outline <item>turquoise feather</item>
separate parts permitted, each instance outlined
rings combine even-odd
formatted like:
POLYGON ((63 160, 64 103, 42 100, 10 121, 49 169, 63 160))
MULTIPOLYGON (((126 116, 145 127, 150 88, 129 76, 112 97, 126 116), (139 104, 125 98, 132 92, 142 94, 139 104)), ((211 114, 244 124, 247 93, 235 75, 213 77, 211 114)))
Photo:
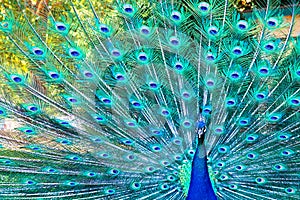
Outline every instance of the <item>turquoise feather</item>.
POLYGON ((300 106, 300 39, 295 34, 296 17, 300 12, 299 1, 293 0, 283 9, 278 0, 257 1, 254 9, 248 12, 238 12, 231 1, 212 0, 202 1, 195 0, 173 1, 114 1, 106 7, 112 11, 105 16, 98 9, 97 1, 86 0, 82 7, 78 7, 71 2, 66 2, 67 8, 60 7, 60 12, 53 12, 51 0, 45 8, 49 12, 46 20, 34 13, 22 3, 16 2, 18 12, 7 11, 1 18, 0 33, 11 45, 5 49, 5 53, 12 54, 26 64, 27 71, 10 60, 1 59, 0 71, 0 121, 13 120, 17 126, 14 130, 0 130, 0 199, 228 199, 299 199, 299 192, 300 106))

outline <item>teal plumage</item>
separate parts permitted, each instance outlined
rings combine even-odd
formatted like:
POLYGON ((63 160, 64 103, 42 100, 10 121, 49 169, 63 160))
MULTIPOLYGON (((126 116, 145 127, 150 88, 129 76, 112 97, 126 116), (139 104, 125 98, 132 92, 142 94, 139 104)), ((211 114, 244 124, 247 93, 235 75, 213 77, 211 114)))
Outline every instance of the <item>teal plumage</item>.
POLYGON ((64 10, 55 10, 50 2, 44 5, 46 16, 32 11, 31 6, 16 0, 18 12, 6 10, 1 19, 0 32, 10 45, 5 49, 5 53, 17 57, 26 68, 19 66, 11 60, 1 59, 0 120, 11 118, 18 124, 14 131, 2 130, 0 134, 0 199, 269 199, 299 199, 300 165, 300 124, 299 120, 300 96, 299 36, 295 34, 296 19, 299 14, 299 2, 291 0, 284 9, 277 0, 260 1, 251 12, 239 13, 231 1, 212 0, 206 1, 114 1, 106 7, 112 12, 104 15, 99 11, 99 2, 88 0, 80 6, 74 2, 66 2, 64 10))

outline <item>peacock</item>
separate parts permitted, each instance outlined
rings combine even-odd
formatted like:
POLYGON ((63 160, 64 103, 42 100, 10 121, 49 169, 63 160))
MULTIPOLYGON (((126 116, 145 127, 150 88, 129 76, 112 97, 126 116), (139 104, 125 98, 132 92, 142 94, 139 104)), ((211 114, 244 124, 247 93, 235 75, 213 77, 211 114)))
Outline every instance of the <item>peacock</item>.
POLYGON ((5 129, 0 132, 0 200, 47 199, 178 200, 182 199, 195 200, 239 199, 248 200, 287 200, 300 199, 300 42, 298 22, 300 13, 299 0, 281 2, 277 0, 257 0, 252 8, 244 10, 237 9, 237 4, 230 0, 133 0, 31 1, 11 0, 1 6, 0 27, 1 46, 0 73, 0 120, 12 120, 17 125, 11 132, 5 129))

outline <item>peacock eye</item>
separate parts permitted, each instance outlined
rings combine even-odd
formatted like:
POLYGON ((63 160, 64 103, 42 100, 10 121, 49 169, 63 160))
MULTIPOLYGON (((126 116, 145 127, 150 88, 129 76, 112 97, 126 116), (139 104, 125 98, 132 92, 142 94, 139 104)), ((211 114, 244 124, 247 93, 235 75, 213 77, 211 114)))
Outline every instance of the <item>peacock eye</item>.
POLYGON ((143 62, 147 61, 148 58, 146 54, 142 52, 143 53, 141 53, 138 55, 138 59, 143 62))
POLYGON ((182 20, 181 19, 181 14, 177 11, 173 11, 171 14, 172 19, 176 21, 182 20))
POLYGON ((290 100, 291 104, 295 106, 296 106, 300 105, 300 99, 296 98, 294 98, 290 100))
POLYGON ((208 29, 208 33, 213 36, 216 36, 217 35, 219 30, 218 29, 217 27, 213 26, 208 29))
POLYGON ((112 50, 111 54, 115 57, 119 57, 121 54, 119 50, 115 49, 113 50, 112 50))
POLYGON ((234 99, 230 99, 226 101, 226 104, 229 106, 234 106, 236 102, 235 101, 234 99))
POLYGON ((48 75, 53 79, 58 79, 60 76, 58 73, 54 72, 49 72, 48 75))
POLYGON ((293 188, 289 187, 290 188, 286 188, 285 191, 286 193, 291 194, 293 194, 297 191, 293 188))
POLYGON ((236 55, 241 55, 243 53, 241 48, 239 47, 234 47, 232 52, 236 55))
POLYGON ((125 80, 125 76, 122 74, 119 73, 115 75, 115 78, 119 81, 124 81, 125 80))
POLYGON ((276 27, 278 24, 278 20, 275 18, 272 17, 267 20, 267 25, 271 27, 276 27))
POLYGON ((2 27, 7 28, 9 25, 9 23, 7 22, 2 22, 1 25, 2 27))
POLYGON ((109 33, 110 31, 108 27, 106 25, 102 24, 101 26, 100 24, 100 31, 104 33, 109 33))
POLYGON ((215 56, 211 53, 209 53, 211 52, 207 53, 206 58, 208 61, 214 61, 215 60, 215 56))
POLYGON ((65 24, 60 22, 57 22, 55 25, 57 31, 58 31, 62 32, 66 30, 67 28, 65 24))
POLYGON ((170 40, 170 44, 175 45, 173 46, 178 46, 180 42, 178 38, 174 37, 171 37, 170 40))
POLYGON ((189 99, 190 95, 188 92, 183 92, 182 95, 182 97, 187 99, 188 97, 189 99))
POLYGON ((262 74, 268 74, 269 73, 269 69, 264 67, 263 67, 259 69, 259 72, 262 74))
POLYGON ((90 71, 85 71, 84 74, 84 76, 88 78, 92 78, 94 76, 93 73, 89 72, 90 71))
POLYGON ((79 51, 75 49, 73 49, 73 48, 69 50, 69 54, 73 57, 79 57, 81 55, 79 51))
POLYGON ((229 150, 230 149, 226 146, 221 146, 218 148, 218 152, 221 153, 227 153, 229 150))
POLYGON ((123 9, 125 12, 126 13, 130 14, 134 12, 133 6, 129 4, 125 4, 123 7, 123 9))
POLYGON ((135 107, 140 107, 141 105, 142 104, 136 101, 132 101, 131 104, 135 107))
POLYGON ((179 62, 178 61, 175 65, 175 68, 178 70, 182 70, 183 69, 183 65, 179 62))
POLYGON ((198 7, 200 10, 200 11, 205 13, 205 12, 209 11, 210 5, 206 2, 200 2, 198 7))
POLYGON ((206 83, 206 85, 210 87, 214 86, 214 81, 212 80, 207 80, 206 83))
POLYGON ((27 108, 28 110, 33 112, 38 111, 38 107, 34 106, 28 106, 27 108))
POLYGON ((115 190, 113 189, 107 189, 106 188, 105 193, 110 195, 115 193, 115 190))
POLYGON ((262 184, 266 182, 266 179, 262 177, 259 177, 254 180, 259 184, 262 184))
POLYGON ((102 98, 101 101, 105 104, 111 104, 112 102, 110 99, 106 98, 102 98))
POLYGON ((146 26, 142 26, 140 30, 141 33, 145 35, 148 35, 150 32, 150 28, 146 26))
POLYGON ((154 89, 158 88, 158 84, 154 82, 149 82, 149 86, 154 89))
POLYGON ((162 149, 160 145, 153 145, 151 148, 153 152, 160 152, 162 149))
POLYGON ((77 99, 73 97, 69 97, 68 100, 69 102, 73 103, 77 103, 79 101, 77 99))
POLYGON ((244 30, 248 29, 248 25, 249 26, 247 21, 241 20, 237 23, 237 25, 238 29, 243 30, 244 30))
POLYGON ((238 79, 240 76, 238 72, 234 72, 232 73, 231 73, 230 77, 234 79, 238 79))
POLYGON ((45 52, 41 49, 37 47, 33 48, 32 52, 36 55, 38 56, 42 56, 44 53, 45 52))
POLYGON ((21 77, 14 75, 12 75, 11 78, 14 82, 18 83, 22 82, 23 79, 21 77))
POLYGON ((272 42, 268 43, 263 47, 267 50, 270 51, 274 50, 275 46, 274 43, 270 43, 272 42))
POLYGON ((189 121, 184 121, 183 124, 185 127, 191 127, 192 123, 189 121))
POLYGON ((233 185, 233 184, 229 186, 231 189, 237 189, 238 188, 237 185, 233 185))
POLYGON ((256 94, 257 99, 264 99, 265 98, 265 94, 261 93, 257 93, 259 94, 256 94))

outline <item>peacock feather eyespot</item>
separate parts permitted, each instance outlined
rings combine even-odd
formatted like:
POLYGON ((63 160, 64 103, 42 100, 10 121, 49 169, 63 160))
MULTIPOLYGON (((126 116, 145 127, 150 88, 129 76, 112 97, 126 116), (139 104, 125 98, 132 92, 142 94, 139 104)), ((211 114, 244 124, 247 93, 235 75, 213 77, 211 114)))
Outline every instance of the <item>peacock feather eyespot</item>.
POLYGON ((300 106, 300 97, 293 97, 295 98, 291 98, 289 101, 290 105, 295 106, 300 106))
POLYGON ((236 105, 236 103, 235 99, 231 98, 228 98, 226 101, 226 107, 232 107, 236 105))
POLYGON ((142 103, 141 103, 137 101, 131 101, 131 105, 135 108, 141 108, 142 107, 142 103))
POLYGON ((218 152, 221 153, 227 153, 231 150, 229 150, 229 146, 224 145, 220 145, 218 148, 218 152))
POLYGON ((233 48, 232 53, 238 56, 243 54, 242 48, 238 46, 237 46, 233 48))
POLYGON ((198 6, 199 10, 201 14, 207 14, 210 10, 210 4, 206 2, 200 2, 198 6))
POLYGON ((139 62, 140 62, 144 63, 148 61, 148 57, 146 53, 142 52, 140 54, 139 52, 138 58, 139 62))
POLYGON ((220 180, 225 181, 223 180, 228 180, 229 178, 229 176, 225 174, 223 174, 220 176, 220 180))
POLYGON ((132 121, 130 121, 126 122, 127 126, 130 127, 137 127, 137 126, 136 122, 132 121))
POLYGON ((130 186, 131 189, 134 190, 140 190, 142 185, 140 184, 142 183, 136 182, 132 182, 130 186))
POLYGON ((161 161, 161 164, 166 167, 170 165, 170 163, 171 162, 167 161, 163 160, 165 161, 161 161))
POLYGON ((255 180, 255 182, 259 184, 263 184, 267 182, 267 180, 265 178, 261 177, 257 177, 255 180))
POLYGON ((176 139, 173 139, 173 143, 176 145, 181 145, 182 143, 182 139, 178 138, 174 138, 176 139))
POLYGON ((109 170, 108 173, 109 174, 115 176, 119 175, 120 174, 120 170, 118 169, 112 168, 114 169, 109 170))
POLYGON ((205 115, 210 115, 212 111, 211 106, 204 106, 203 109, 202 113, 205 115))
POLYGON ((20 84, 24 82, 23 77, 22 77, 18 75, 11 75, 10 78, 14 83, 20 84))
POLYGON ((263 93, 257 93, 256 95, 256 99, 259 100, 264 100, 266 97, 267 96, 263 93))
POLYGON ((242 165, 238 165, 234 168, 238 171, 241 171, 245 169, 246 168, 242 165))
POLYGON ((120 141, 122 142, 122 143, 126 145, 129 145, 130 146, 134 144, 134 142, 130 139, 124 139, 120 141))
POLYGON ((169 182, 173 182, 177 180, 177 178, 173 175, 169 175, 168 174, 167 179, 169 182))
POLYGON ((270 114, 268 117, 268 120, 271 122, 277 122, 281 119, 282 115, 278 113, 272 113, 274 114, 270 114))
POLYGON ((282 141, 286 141, 286 140, 290 139, 291 135, 292 134, 287 133, 283 133, 279 132, 277 136, 277 139, 282 141))
POLYGON ((258 156, 259 155, 254 152, 251 152, 246 155, 248 159, 253 160, 257 158, 258 156))
POLYGON ((284 149, 283 152, 282 150, 280 154, 283 156, 289 157, 290 156, 294 155, 295 152, 293 150, 289 149, 284 149))
POLYGON ((28 185, 32 185, 36 184, 36 182, 32 180, 28 180, 24 182, 28 185))
POLYGON ((239 22, 238 20, 237 26, 238 30, 242 31, 246 31, 249 27, 249 26, 248 22, 244 20, 240 20, 239 22))
POLYGON ((213 87, 215 84, 214 80, 209 79, 209 80, 206 81, 206 86, 209 87, 213 87))
POLYGON ((142 35, 146 35, 146 36, 150 34, 150 28, 147 26, 143 25, 142 27, 141 25, 140 32, 142 35))
POLYGON ((208 31, 209 35, 214 37, 218 35, 219 31, 219 30, 216 26, 212 26, 208 28, 208 31))
POLYGON ((164 190, 169 190, 170 186, 166 183, 164 183, 159 186, 160 190, 166 191, 164 190))
POLYGON ((231 78, 234 79, 239 79, 240 78, 240 74, 237 72, 232 72, 230 75, 231 78))
POLYGON ((104 97, 105 98, 101 98, 102 103, 106 105, 111 105, 112 104, 112 100, 108 98, 104 97))
POLYGON ((115 194, 116 190, 115 192, 115 189, 107 189, 103 192, 106 192, 104 193, 110 195, 115 194))
POLYGON ((182 17, 181 13, 177 11, 173 11, 171 14, 171 19, 175 21, 179 21, 183 18, 182 17))
POLYGON ((234 184, 230 184, 232 185, 229 185, 229 188, 233 190, 237 190, 238 188, 238 186, 234 184))
POLYGON ((254 142, 258 139, 258 135, 254 134, 250 134, 246 136, 246 142, 250 143, 254 142))
POLYGON ((290 187, 286 188, 285 187, 285 192, 289 194, 295 194, 297 190, 297 189, 290 187))
POLYGON ((160 112, 161 114, 162 115, 166 117, 170 116, 170 111, 168 109, 164 108, 160 110, 162 111, 160 112))
POLYGON ((50 71, 49 73, 48 71, 48 76, 52 79, 59 79, 60 78, 60 74, 56 72, 50 71))
POLYGON ((111 51, 112 56, 116 58, 120 57, 121 56, 121 52, 117 49, 115 49, 111 51))
POLYGON ((175 46, 176 46, 176 47, 180 45, 180 40, 178 38, 173 36, 174 37, 171 37, 169 41, 170 45, 175 46))
POLYGON ((155 172, 156 168, 155 170, 155 167, 151 166, 149 166, 145 168, 145 172, 147 173, 151 173, 155 172))
POLYGON ((55 27, 58 32, 63 32, 67 31, 68 27, 63 23, 61 22, 57 22, 56 24, 55 22, 55 27))
POLYGON ((175 161, 179 161, 179 162, 183 160, 183 157, 180 155, 175 155, 174 158, 175 161))
POLYGON ((239 125, 244 126, 250 125, 249 124, 249 122, 250 120, 246 118, 241 118, 239 121, 239 125))
POLYGON ((216 166, 220 168, 225 166, 225 163, 221 161, 220 161, 216 163, 216 166))
POLYGON ((283 171, 287 169, 287 167, 285 165, 281 164, 275 164, 273 167, 274 170, 277 171, 283 171))
POLYGON ((214 133, 218 135, 223 134, 224 134, 224 128, 220 126, 219 126, 214 129, 214 133))
POLYGON ((84 74, 85 77, 88 78, 93 78, 94 76, 94 74, 93 73, 89 71, 85 71, 84 74))
POLYGON ((156 145, 151 145, 151 151, 157 153, 157 152, 161 152, 162 150, 162 146, 158 144, 154 144, 156 145))
POLYGON ((81 53, 81 52, 74 48, 71 48, 69 51, 69 55, 74 58, 80 58, 82 56, 81 53))
POLYGON ((101 24, 100 27, 100 31, 105 34, 109 33, 110 31, 109 27, 103 24, 101 24))
POLYGON ((267 43, 263 46, 265 51, 268 52, 273 52, 275 49, 275 44, 273 42, 269 42, 267 43))
POLYGON ((277 27, 279 23, 277 19, 273 17, 271 17, 267 19, 267 26, 270 28, 276 28, 277 27))
POLYGON ((208 52, 206 56, 207 61, 211 62, 215 60, 216 58, 214 54, 210 52, 208 52))
POLYGON ((32 53, 35 53, 33 54, 40 57, 44 56, 45 52, 43 49, 37 47, 33 47, 35 48, 32 48, 32 53))
POLYGON ((115 79, 119 82, 125 81, 126 79, 125 75, 121 74, 122 73, 118 73, 115 75, 115 79))
POLYGON ((151 130, 151 131, 154 136, 160 136, 164 133, 160 130, 158 129, 155 129, 151 130))
POLYGON ((133 6, 130 4, 124 4, 123 6, 123 10, 126 14, 130 14, 129 15, 134 13, 134 11, 135 11, 133 6))

